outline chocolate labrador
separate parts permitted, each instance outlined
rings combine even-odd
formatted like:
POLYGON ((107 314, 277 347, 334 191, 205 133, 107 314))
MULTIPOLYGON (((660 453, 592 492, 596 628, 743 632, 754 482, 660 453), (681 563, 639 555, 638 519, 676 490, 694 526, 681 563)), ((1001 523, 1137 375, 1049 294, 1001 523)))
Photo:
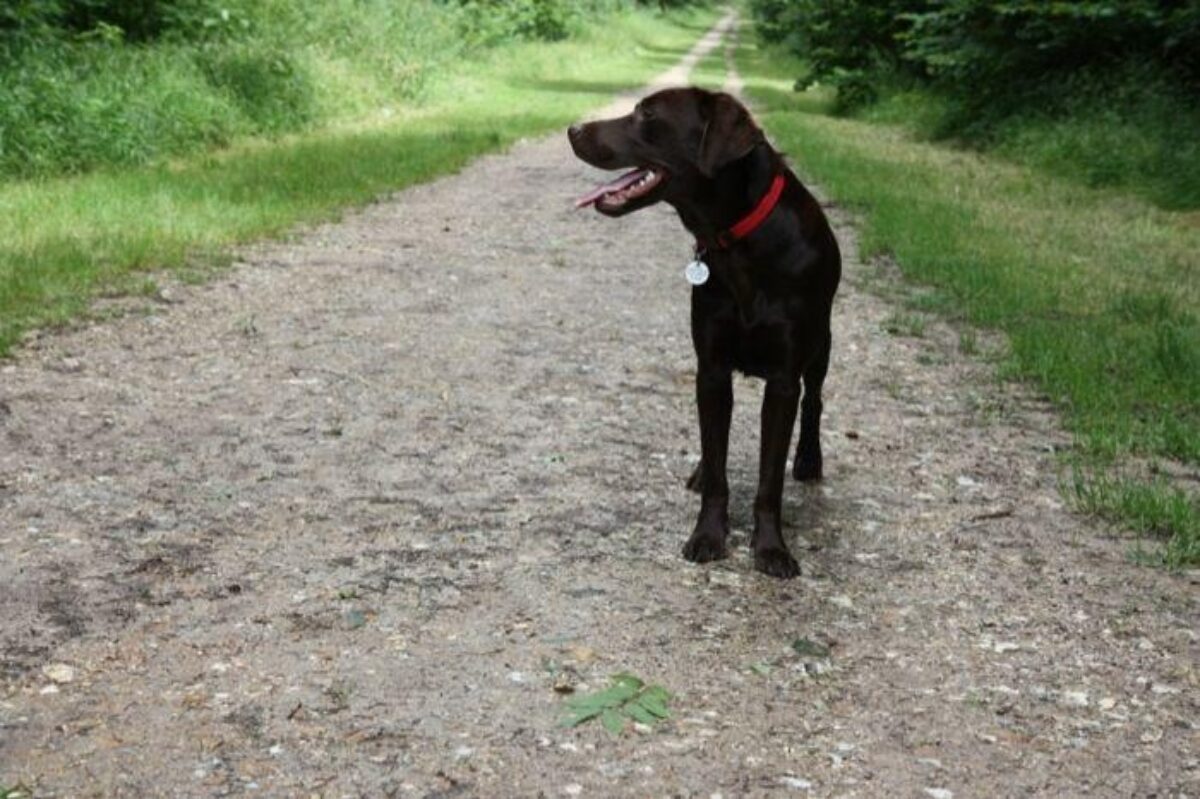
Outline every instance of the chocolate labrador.
POLYGON ((783 579, 800 573, 782 535, 781 502, 786 462, 798 406, 802 418, 792 474, 798 481, 818 480, 823 473, 819 434, 822 386, 829 362, 831 305, 840 278, 841 262, 837 241, 818 203, 794 175, 743 106, 729 94, 686 88, 660 91, 642 100, 628 116, 571 126, 567 135, 577 157, 599 168, 633 170, 581 197, 576 206, 593 205, 600 213, 616 218, 663 200, 674 207, 696 241, 695 257, 685 273, 692 286, 691 330, 697 360, 696 393, 700 422, 701 462, 687 484, 702 496, 697 523, 682 552, 689 561, 705 562, 725 557, 729 530, 726 467, 734 369, 766 380, 761 417, 761 450, 752 545, 756 570, 783 579))

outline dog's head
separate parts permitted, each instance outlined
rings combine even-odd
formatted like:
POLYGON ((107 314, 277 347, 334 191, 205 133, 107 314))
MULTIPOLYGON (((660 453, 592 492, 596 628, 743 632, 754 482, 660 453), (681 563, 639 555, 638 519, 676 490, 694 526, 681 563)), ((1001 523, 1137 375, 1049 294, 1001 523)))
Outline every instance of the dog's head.
POLYGON ((601 169, 633 168, 631 172, 597 188, 575 202, 578 208, 594 203, 597 210, 609 216, 620 216, 663 200, 682 199, 695 194, 704 182, 710 182, 723 167, 746 156, 764 137, 744 107, 730 95, 692 88, 662 90, 643 99, 628 116, 571 126, 567 135, 577 157, 601 169))

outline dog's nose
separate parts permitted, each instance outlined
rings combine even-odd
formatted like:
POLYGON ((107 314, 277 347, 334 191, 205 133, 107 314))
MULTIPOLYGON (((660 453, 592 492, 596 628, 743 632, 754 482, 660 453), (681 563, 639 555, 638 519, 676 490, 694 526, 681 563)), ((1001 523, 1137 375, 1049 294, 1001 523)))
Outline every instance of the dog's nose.
POLYGON ((572 124, 568 129, 568 134, 569 138, 574 139, 578 137, 581 133, 583 129, 580 124, 572 124))

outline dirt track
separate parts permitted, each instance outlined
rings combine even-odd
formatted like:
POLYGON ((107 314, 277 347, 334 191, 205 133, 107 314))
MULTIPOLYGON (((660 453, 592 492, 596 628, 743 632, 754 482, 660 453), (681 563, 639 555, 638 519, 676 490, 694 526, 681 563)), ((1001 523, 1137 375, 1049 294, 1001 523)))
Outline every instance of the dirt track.
POLYGON ((755 478, 759 384, 739 382, 730 460, 735 556, 718 566, 696 567, 678 557, 697 503, 682 485, 697 457, 684 266, 690 241, 665 207, 614 222, 569 206, 594 177, 557 134, 478 161, 458 175, 404 192, 295 240, 254 248, 228 276, 201 288, 176 287, 155 312, 37 338, 0 371, 0 784, 26 783, 40 796, 935 796, 1200 796, 1200 607, 1197 580, 1130 564, 1127 546, 1062 507, 1051 450, 1068 443, 1041 401, 992 381, 987 367, 958 353, 956 333, 935 323, 917 340, 882 332, 892 307, 864 284, 897 280, 885 267, 858 263, 852 230, 839 219, 848 272, 835 313, 835 348, 826 397, 826 480, 818 487, 788 486, 784 508, 805 576, 785 583, 753 573, 745 545, 755 478), (664 684, 676 695, 672 722, 614 739, 596 725, 561 730, 557 680, 586 691, 622 669, 664 684), (803 636, 832 646, 830 658, 800 657, 790 644, 803 636))

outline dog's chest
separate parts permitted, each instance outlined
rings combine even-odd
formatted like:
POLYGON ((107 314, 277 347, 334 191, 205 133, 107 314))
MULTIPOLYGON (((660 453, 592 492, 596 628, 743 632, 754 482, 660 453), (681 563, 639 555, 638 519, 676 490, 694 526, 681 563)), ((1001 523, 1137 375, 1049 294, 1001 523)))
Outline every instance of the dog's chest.
POLYGON ((788 364, 790 350, 788 331, 790 326, 784 321, 773 320, 750 325, 738 324, 727 329, 730 337, 729 345, 734 368, 746 374, 764 378, 781 371, 788 364))
POLYGON ((797 328, 794 317, 795 310, 788 301, 790 294, 761 273, 756 273, 747 265, 718 257, 712 259, 713 278, 701 289, 706 299, 701 304, 700 318, 709 320, 705 325, 716 340, 717 350, 726 354, 733 368, 751 376, 766 377, 788 371, 794 351, 793 341, 797 328))

